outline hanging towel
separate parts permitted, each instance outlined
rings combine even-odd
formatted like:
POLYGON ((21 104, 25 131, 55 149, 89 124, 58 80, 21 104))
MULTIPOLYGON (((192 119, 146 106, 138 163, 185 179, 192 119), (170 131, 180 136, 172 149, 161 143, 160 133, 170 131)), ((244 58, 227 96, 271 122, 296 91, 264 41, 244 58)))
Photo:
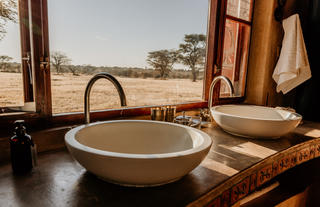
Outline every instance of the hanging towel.
POLYGON ((283 27, 285 32, 281 51, 280 56, 273 74, 273 78, 277 84, 277 88, 276 89, 278 93, 281 91, 285 94, 305 81, 311 78, 311 72, 306 49, 303 37, 299 16, 297 13, 284 20, 283 21, 283 27))

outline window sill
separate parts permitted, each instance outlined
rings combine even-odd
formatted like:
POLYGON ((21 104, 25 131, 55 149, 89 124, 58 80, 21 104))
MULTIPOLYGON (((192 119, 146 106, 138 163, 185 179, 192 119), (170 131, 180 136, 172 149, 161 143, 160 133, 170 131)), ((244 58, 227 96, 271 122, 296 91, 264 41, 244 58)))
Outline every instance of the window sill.
POLYGON ((0 113, 0 119, 1 119, 0 123, 2 123, 3 120, 8 120, 6 121, 10 120, 15 119, 19 118, 17 119, 32 118, 38 118, 39 116, 39 114, 35 112, 30 112, 17 111, 13 112, 10 112, 0 113))
MULTIPOLYGON (((15 120, 22 119, 26 121, 27 127, 36 130, 41 130, 53 127, 68 126, 68 125, 81 124, 84 122, 84 116, 83 112, 57 114, 47 117, 43 117, 38 114, 40 113, 32 112, 11 112, 9 113, 0 113, 0 133, 6 134, 11 131, 12 125, 15 120)), ((136 117, 141 116, 150 115, 150 108, 159 106, 147 106, 143 107, 131 107, 119 109, 114 109, 98 111, 90 111, 90 117, 92 122, 97 121, 107 120, 114 119, 119 119, 131 117, 136 117)), ((200 102, 194 102, 179 104, 177 104, 177 112, 182 111, 192 110, 202 108, 206 108, 208 103, 205 101, 200 102)))
MULTIPOLYGON (((16 120, 20 119, 24 119, 28 125, 36 130, 49 128, 54 127, 67 126, 69 125, 80 124, 84 122, 84 116, 83 112, 65 113, 59 114, 55 114, 49 117, 41 117, 38 113, 34 112, 12 112, 8 113, 0 113, 0 131, 5 132, 12 128, 12 123, 16 120)), ((119 109, 115 109, 96 111, 90 111, 90 117, 92 122, 97 121, 107 120, 114 119, 119 119, 131 117, 136 117, 141 116, 150 115, 150 108, 160 106, 147 106, 143 107, 130 107, 119 109)), ((177 112, 184 111, 199 109, 208 107, 208 101, 202 101, 200 102, 196 102, 184 103, 175 105, 177 108, 177 112)), ((244 97, 234 97, 232 98, 222 98, 218 101, 217 105, 226 104, 231 104, 240 103, 244 101, 244 97)))
MULTIPOLYGON (((98 121, 119 118, 124 118, 136 116, 141 116, 150 115, 150 109, 153 107, 160 107, 158 106, 146 106, 144 107, 130 107, 118 109, 114 109, 98 111, 91 111, 90 114, 90 119, 93 121, 98 121)), ((76 124, 83 123, 84 121, 84 113, 82 112, 77 112, 73 113, 53 114, 51 121, 52 126, 58 126, 76 124)), ((209 104, 205 101, 201 101, 203 102, 193 102, 174 105, 177 107, 177 112, 190 110, 202 108, 206 108, 209 104)))

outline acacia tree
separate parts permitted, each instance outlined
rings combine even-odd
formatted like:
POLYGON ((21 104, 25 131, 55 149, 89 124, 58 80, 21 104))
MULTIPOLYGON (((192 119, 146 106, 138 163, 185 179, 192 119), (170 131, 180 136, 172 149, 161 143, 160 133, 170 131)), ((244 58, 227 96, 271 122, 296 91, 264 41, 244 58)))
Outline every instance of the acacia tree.
POLYGON ((173 68, 174 63, 178 60, 178 55, 177 51, 173 50, 158 50, 160 51, 155 51, 149 52, 149 54, 147 60, 148 64, 152 66, 154 69, 159 71, 160 73, 160 77, 161 79, 165 79, 169 74, 173 68))
POLYGON ((206 36, 202 34, 188 34, 190 35, 185 35, 184 40, 184 44, 180 44, 178 52, 179 52, 179 59, 181 63, 189 67, 191 71, 194 83, 197 79, 197 76, 199 72, 200 67, 197 66, 203 66, 204 64, 205 55, 206 51, 205 52, 206 44, 206 36))
POLYGON ((9 64, 9 63, 13 58, 10 57, 5 55, 1 55, 3 56, 0 56, 0 68, 2 71, 6 71, 6 69, 9 64))
POLYGON ((68 65, 68 67, 67 67, 70 72, 75 76, 76 76, 80 75, 78 73, 78 67, 74 65, 68 65))
POLYGON ((62 67, 63 65, 67 65, 70 64, 71 60, 71 59, 68 58, 67 55, 62 52, 59 51, 55 51, 51 53, 51 55, 52 61, 51 61, 53 66, 54 66, 57 72, 57 74, 58 74, 62 72, 62 67))
POLYGON ((0 0, 0 40, 3 38, 6 32, 5 24, 9 21, 11 21, 16 22, 17 12, 17 4, 15 0, 0 0))

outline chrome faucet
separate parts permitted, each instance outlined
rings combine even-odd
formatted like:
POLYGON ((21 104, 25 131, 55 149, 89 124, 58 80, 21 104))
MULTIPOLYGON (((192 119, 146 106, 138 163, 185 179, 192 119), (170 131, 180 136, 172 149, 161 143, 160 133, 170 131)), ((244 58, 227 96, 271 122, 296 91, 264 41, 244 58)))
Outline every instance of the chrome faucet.
POLYGON ((210 87, 209 94, 208 106, 209 112, 209 114, 212 106, 212 98, 215 85, 220 81, 218 80, 222 80, 226 82, 228 87, 229 87, 230 93, 231 98, 234 94, 234 88, 231 81, 225 76, 221 75, 216 77, 215 77, 212 82, 210 87))
POLYGON ((121 103, 121 106, 127 106, 126 101, 126 97, 123 89, 121 85, 115 77, 107 73, 104 72, 96 74, 94 77, 91 78, 86 87, 84 98, 84 108, 85 124, 91 123, 90 122, 90 95, 91 89, 94 83, 99 79, 104 78, 108 80, 113 83, 113 84, 116 88, 119 94, 121 103))

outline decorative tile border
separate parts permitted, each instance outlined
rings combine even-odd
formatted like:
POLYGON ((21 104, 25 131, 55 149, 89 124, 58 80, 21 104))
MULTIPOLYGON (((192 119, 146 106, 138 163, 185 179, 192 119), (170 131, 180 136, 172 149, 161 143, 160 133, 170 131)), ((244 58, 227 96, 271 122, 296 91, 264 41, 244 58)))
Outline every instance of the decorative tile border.
POLYGON ((316 146, 315 145, 311 145, 310 148, 310 158, 308 159, 314 159, 315 157, 316 146))
POLYGON ((207 205, 205 206, 208 207, 229 207, 230 203, 231 189, 228 190, 224 192, 218 197, 211 202, 207 205))
POLYGON ((310 147, 308 148, 304 148, 306 149, 300 150, 297 154, 297 164, 302 164, 304 162, 308 161, 310 158, 310 147))
POLYGON ((265 183, 269 181, 276 176, 288 170, 289 169, 315 158, 320 157, 320 143, 318 144, 312 144, 305 147, 301 149, 296 152, 289 153, 286 155, 284 155, 274 161, 270 164, 263 166, 260 170, 256 171, 224 192, 209 203, 208 207, 227 207, 231 206, 240 200, 245 197, 250 193, 255 191, 257 187, 259 187, 265 183))
POLYGON ((221 198, 221 207, 228 207, 229 205, 229 204, 231 193, 230 189, 222 193, 221 198))
POLYGON ((257 185, 257 174, 255 173, 251 175, 250 178, 250 190, 249 188, 250 192, 252 192, 256 189, 257 185))
POLYGON ((290 157, 290 168, 295 167, 297 164, 297 153, 295 152, 291 154, 290 157))
POLYGON ((221 198, 219 197, 215 199, 207 205, 205 206, 208 207, 221 207, 221 198))
POLYGON ((315 157, 319 157, 320 155, 320 144, 316 144, 318 145, 315 145, 315 157))
POLYGON ((279 160, 278 161, 278 174, 282 173, 290 168, 291 162, 290 162, 291 160, 289 155, 288 155, 284 157, 279 160))
POLYGON ((279 165, 278 161, 274 161, 272 165, 273 167, 272 173, 272 177, 274 177, 279 174, 279 165))
POLYGON ((237 202, 239 200, 243 198, 249 193, 250 177, 247 177, 242 181, 234 186, 231 190, 231 204, 233 204, 237 202))
POLYGON ((257 185, 258 187, 270 180, 273 176, 273 165, 270 165, 266 167, 260 170, 259 170, 258 174, 257 185))

